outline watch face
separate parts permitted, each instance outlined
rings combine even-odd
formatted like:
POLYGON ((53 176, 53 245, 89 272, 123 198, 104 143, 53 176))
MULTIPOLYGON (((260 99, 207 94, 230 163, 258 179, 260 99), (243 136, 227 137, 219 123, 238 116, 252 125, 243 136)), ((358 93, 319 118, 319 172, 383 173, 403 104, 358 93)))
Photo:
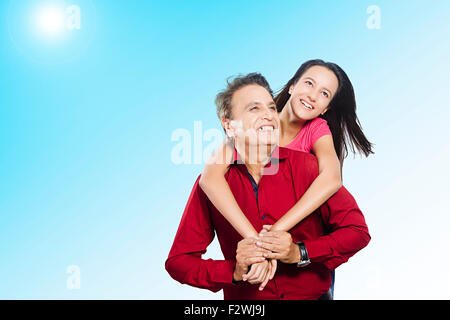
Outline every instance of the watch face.
POLYGON ((310 260, 305 260, 307 261, 301 261, 297 263, 297 266, 300 267, 304 267, 310 264, 310 260))

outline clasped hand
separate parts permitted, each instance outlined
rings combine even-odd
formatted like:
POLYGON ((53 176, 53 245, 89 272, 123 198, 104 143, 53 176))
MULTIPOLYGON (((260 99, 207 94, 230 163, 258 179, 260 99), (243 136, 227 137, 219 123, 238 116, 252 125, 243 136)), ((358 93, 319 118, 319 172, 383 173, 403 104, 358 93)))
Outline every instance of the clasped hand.
POLYGON ((235 280, 240 281, 240 280, 247 281, 251 284, 260 284, 259 290, 263 290, 269 280, 273 279, 277 266, 277 259, 284 263, 294 263, 296 260, 296 246, 293 244, 291 235, 288 232, 271 230, 271 225, 265 225, 260 233, 258 238, 247 238, 240 241, 237 248, 236 255, 236 267, 233 276, 235 280))

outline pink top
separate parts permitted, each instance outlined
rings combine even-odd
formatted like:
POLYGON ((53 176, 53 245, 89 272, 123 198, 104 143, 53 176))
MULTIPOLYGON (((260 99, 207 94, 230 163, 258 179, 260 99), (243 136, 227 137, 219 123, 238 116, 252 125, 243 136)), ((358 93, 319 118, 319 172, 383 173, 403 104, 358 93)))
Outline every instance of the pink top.
POLYGON ((294 140, 284 147, 294 150, 312 153, 312 149, 315 142, 321 137, 325 135, 331 135, 331 132, 328 126, 327 121, 321 118, 316 118, 308 122, 307 122, 294 139, 294 140))

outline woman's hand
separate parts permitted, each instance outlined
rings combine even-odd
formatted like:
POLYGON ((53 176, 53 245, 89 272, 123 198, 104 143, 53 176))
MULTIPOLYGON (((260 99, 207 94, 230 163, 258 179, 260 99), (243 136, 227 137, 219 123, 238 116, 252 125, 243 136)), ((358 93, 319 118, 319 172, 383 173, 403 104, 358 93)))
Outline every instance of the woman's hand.
POLYGON ((271 231, 272 227, 272 225, 263 225, 263 229, 261 230, 259 235, 261 236, 263 234, 267 232, 271 231))
POLYGON ((283 231, 268 231, 272 228, 269 226, 264 226, 262 231, 260 232, 259 239, 255 244, 260 248, 267 250, 272 252, 265 255, 266 258, 279 260, 284 263, 297 263, 300 259, 300 253, 297 245, 293 243, 291 234, 287 232, 283 231))

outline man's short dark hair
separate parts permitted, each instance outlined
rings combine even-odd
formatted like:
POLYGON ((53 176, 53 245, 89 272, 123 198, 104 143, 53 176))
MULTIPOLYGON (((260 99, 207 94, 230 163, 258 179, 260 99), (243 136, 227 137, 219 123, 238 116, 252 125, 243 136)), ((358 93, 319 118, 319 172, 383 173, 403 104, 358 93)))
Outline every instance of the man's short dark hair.
POLYGON ((230 82, 230 77, 227 81, 227 87, 222 91, 218 93, 216 97, 215 102, 217 109, 217 115, 221 120, 222 118, 231 119, 232 117, 232 109, 231 102, 233 94, 238 90, 248 85, 259 85, 265 88, 270 94, 273 99, 273 92, 264 76, 259 73, 250 73, 243 76, 235 76, 230 82))

